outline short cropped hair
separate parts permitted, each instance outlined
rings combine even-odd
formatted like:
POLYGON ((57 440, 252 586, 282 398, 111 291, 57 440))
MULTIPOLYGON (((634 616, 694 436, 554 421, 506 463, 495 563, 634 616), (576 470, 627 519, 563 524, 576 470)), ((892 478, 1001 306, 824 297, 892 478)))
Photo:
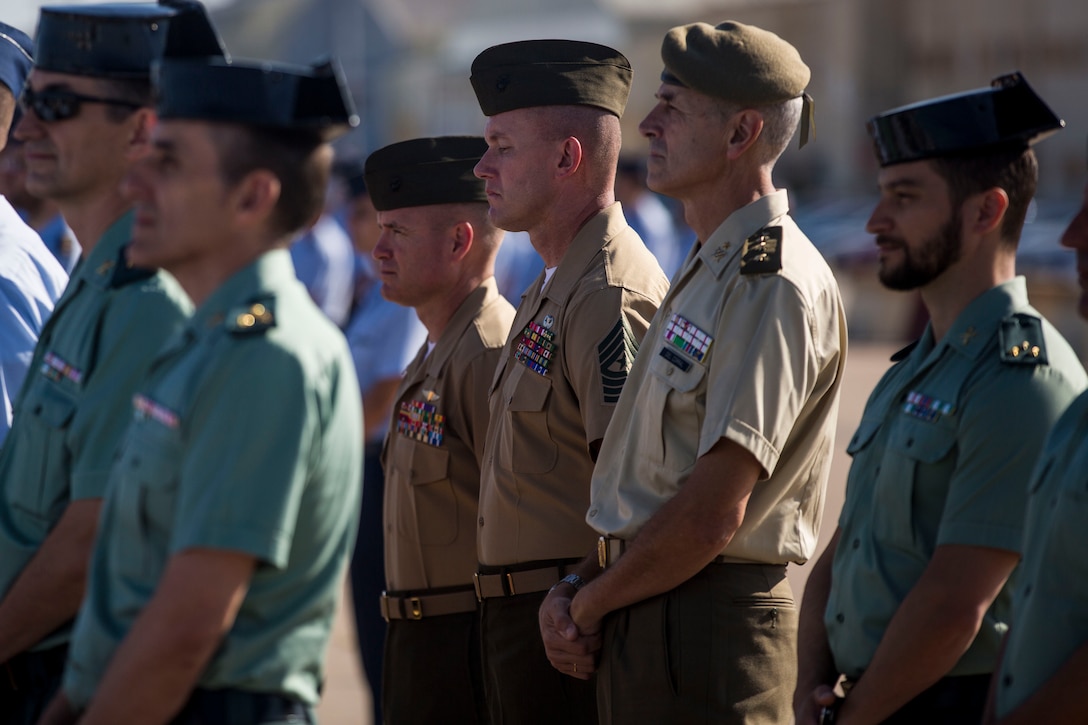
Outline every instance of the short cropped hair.
POLYGON ((958 209, 968 197, 994 187, 1004 189, 1010 201, 1000 231, 1003 242, 1013 248, 1017 247, 1030 203, 1035 193, 1038 176, 1038 163, 1033 149, 1012 148, 960 156, 941 157, 933 159, 934 168, 949 186, 951 203, 958 209))
POLYGON ((221 179, 230 187, 236 186, 250 173, 262 169, 271 172, 280 181, 281 191, 272 218, 273 231, 280 237, 303 230, 315 221, 322 211, 331 170, 332 153, 322 153, 328 148, 318 133, 218 123, 212 137, 218 149, 221 179))

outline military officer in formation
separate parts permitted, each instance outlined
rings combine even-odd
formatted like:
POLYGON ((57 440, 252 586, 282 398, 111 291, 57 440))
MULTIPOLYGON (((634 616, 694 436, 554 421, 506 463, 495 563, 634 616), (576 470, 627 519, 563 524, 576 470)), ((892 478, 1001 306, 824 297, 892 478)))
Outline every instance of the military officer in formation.
MULTIPOLYGON (((1088 720, 1088 704, 1083 695, 1083 684, 1088 676, 1088 620, 1084 604, 1088 599, 1088 558, 1083 554, 1088 546, 1088 479, 1088 392, 1079 396, 1056 423, 1042 451, 1029 487, 1022 559, 1012 605, 1012 623, 991 686, 992 697, 984 723, 1008 725, 1039 723, 1078 723, 1088 720)), ((1081 291, 1078 308, 1081 316, 1088 319, 1088 189, 1086 185, 1082 205, 1061 239, 1063 245, 1075 251, 1081 291)))
POLYGON ((294 275, 287 246, 294 235, 319 213, 332 162, 331 139, 358 122, 339 72, 328 64, 311 68, 167 57, 158 67, 156 89, 159 122, 151 138, 152 152, 129 172, 123 187, 137 208, 134 236, 125 256, 132 264, 167 269, 178 281, 196 307, 183 329, 162 347, 131 400, 129 422, 113 468, 92 560, 86 601, 76 622, 61 692, 44 721, 92 723, 237 723, 310 722, 323 682, 323 658, 357 520, 362 441, 361 402, 345 337, 320 313, 294 275))
POLYGON ((822 707, 826 722, 963 723, 980 721, 1003 633, 1008 625, 1016 565, 1024 553, 1023 529, 1029 479, 1050 428, 1086 383, 1085 372, 1069 344, 1027 300, 1025 280, 1015 274, 1016 249, 1038 174, 1033 144, 1061 129, 1062 123, 1019 73, 997 78, 990 87, 888 111, 868 123, 879 164, 880 197, 867 225, 880 250, 879 280, 890 289, 919 290, 931 320, 919 340, 893 357, 895 363, 875 388, 847 450, 853 458, 838 529, 810 577, 803 606, 796 712, 798 723, 815 723, 822 707), (831 689, 842 674, 846 699, 836 699, 831 689))
POLYGON ((381 232, 374 253, 384 298, 413 308, 429 333, 398 387, 382 461, 386 476, 384 527, 387 589, 381 599, 382 612, 389 622, 383 671, 383 713, 389 723, 457 722, 468 725, 487 722, 480 657, 479 624, 473 578, 476 568, 476 523, 480 477, 488 419, 487 391, 514 316, 514 309, 498 291, 493 265, 504 233, 490 222, 484 184, 472 171, 488 147, 481 137, 418 138, 381 148, 366 159, 365 174, 381 232))
POLYGON ((667 281, 655 259, 628 224, 614 198, 614 175, 621 143, 619 118, 626 104, 632 76, 629 61, 612 48, 578 41, 544 40, 503 44, 486 49, 473 60, 471 82, 487 121, 484 135, 488 146, 475 171, 484 182, 492 221, 507 231, 525 231, 546 268, 523 297, 489 389, 490 415, 480 485, 477 592, 481 601, 484 676, 491 719, 497 723, 596 722, 594 684, 565 677, 548 666, 537 624, 537 611, 547 591, 577 563, 596 538, 584 520, 594 462, 645 329, 667 289, 667 281))
POLYGON ((836 282, 823 258, 790 217, 787 195, 772 184, 773 167, 800 125, 806 136, 809 70, 793 47, 772 32, 729 21, 716 26, 700 22, 669 30, 661 49, 664 68, 656 105, 639 127, 650 143, 649 188, 678 198, 698 239, 676 277, 642 344, 596 463, 586 521, 604 536, 576 577, 552 592, 541 611, 541 628, 553 666, 568 675, 588 677, 600 657, 597 693, 601 722, 789 722, 794 671, 797 612, 785 573, 788 562, 803 563, 814 551, 828 474, 846 347, 845 317, 836 282))
POLYGON ((89 554, 115 450, 128 420, 132 394, 164 341, 178 328, 192 308, 188 298, 172 278, 149 268, 130 265, 125 255, 133 223, 132 203, 121 195, 120 184, 132 158, 146 146, 155 115, 151 105, 150 66, 169 41, 177 53, 222 53, 218 39, 199 3, 175 0, 158 4, 53 6, 42 9, 38 30, 35 61, 20 100, 23 115, 14 133, 25 145, 28 188, 35 194, 55 200, 83 244, 83 259, 41 333, 26 380, 16 400, 13 425, 0 454, 0 661, 7 675, 0 677, 0 699, 8 723, 33 722, 59 683, 70 637, 71 621, 83 597, 89 554))
MULTIPOLYGON (((364 169, 382 233, 374 254, 385 297, 415 310, 429 336, 399 386, 384 449, 387 588, 379 603, 390 622, 382 693, 386 722, 738 722, 848 722, 978 721, 991 686, 990 721, 1084 719, 1072 697, 1086 668, 1084 626, 1067 581, 1077 572, 1085 447, 1085 373, 1062 337, 1028 304, 1013 258, 1037 171, 1032 145, 1062 124, 1018 74, 985 89, 883 113, 869 124, 880 163, 880 200, 870 221, 887 287, 921 290, 932 323, 878 384, 848 450, 854 457, 838 531, 811 576, 799 617, 784 571, 814 554, 846 349, 843 306, 828 267, 795 224, 770 174, 799 127, 803 145, 812 124, 808 68, 788 41, 752 25, 679 25, 664 37, 658 101, 639 129, 650 140, 649 186, 680 201, 697 238, 672 288, 614 200, 614 177, 632 69, 618 50, 575 40, 522 41, 487 48, 473 61, 470 82, 486 118, 483 137, 414 138, 373 152, 364 169), (515 311, 499 297, 492 274, 503 230, 526 232, 545 268, 515 311), (999 635, 1013 622, 1003 661, 997 664, 999 635)), ((364 432, 359 389, 344 335, 322 316, 295 278, 286 244, 320 214, 336 136, 358 121, 337 69, 232 62, 196 0, 48 7, 40 15, 37 60, 21 99, 30 191, 56 201, 83 245, 83 260, 40 338, 0 460, 0 714, 19 722, 66 723, 312 723, 336 600, 357 527, 364 432)), ((1086 268, 1088 200, 1064 238, 1086 268)))

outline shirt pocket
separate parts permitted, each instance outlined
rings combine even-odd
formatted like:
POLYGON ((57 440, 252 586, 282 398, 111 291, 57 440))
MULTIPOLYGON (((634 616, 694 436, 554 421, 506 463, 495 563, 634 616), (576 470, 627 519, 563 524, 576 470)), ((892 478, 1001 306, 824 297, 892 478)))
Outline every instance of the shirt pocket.
POLYGON ((546 405, 552 389, 551 381, 546 377, 523 368, 512 373, 519 376, 507 408, 509 419, 508 435, 503 448, 505 455, 503 466, 517 474, 539 475, 550 472, 556 466, 558 449, 550 430, 546 405))
POLYGON ((953 451, 956 441, 955 431, 938 423, 909 419, 900 419, 889 433, 888 454, 878 481, 877 495, 874 500, 874 513, 880 521, 879 528, 890 543, 931 555, 955 464, 953 451))
POLYGON ((699 438, 705 413, 705 395, 700 395, 700 386, 706 375, 706 367, 689 359, 690 366, 685 370, 658 354, 652 358, 649 368, 651 373, 639 395, 638 414, 648 416, 647 420, 661 423, 638 426, 639 434, 637 456, 664 470, 679 473, 691 471, 698 457, 699 438))
POLYGON ((125 443, 114 469, 116 480, 124 482, 122 506, 129 526, 140 542, 139 551, 126 553, 126 558, 138 563, 142 573, 160 571, 170 553, 171 536, 179 510, 178 490, 182 460, 182 446, 179 433, 155 421, 147 420, 131 424, 125 443))
POLYGON ((31 445, 22 444, 16 451, 24 459, 12 468, 21 472, 13 496, 12 505, 32 519, 48 526, 55 522, 70 499, 71 454, 68 448, 68 435, 77 406, 76 391, 65 390, 56 383, 46 381, 39 384, 37 397, 24 403, 34 421, 33 427, 37 432, 31 445))
POLYGON ((456 538, 458 517, 457 502, 449 476, 449 454, 447 450, 398 436, 394 460, 398 470, 405 471, 412 507, 400 506, 396 514, 396 524, 400 534, 411 539, 418 537, 420 544, 430 546, 451 544, 456 538))

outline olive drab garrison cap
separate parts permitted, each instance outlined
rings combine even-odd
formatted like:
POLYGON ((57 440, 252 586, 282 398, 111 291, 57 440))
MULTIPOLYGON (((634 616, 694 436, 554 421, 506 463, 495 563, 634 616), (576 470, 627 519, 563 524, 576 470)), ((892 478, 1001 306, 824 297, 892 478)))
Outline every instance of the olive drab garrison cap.
POLYGON ((470 79, 484 115, 491 116, 520 108, 563 105, 585 105, 599 108, 621 117, 628 99, 632 81, 631 64, 624 55, 609 47, 589 42, 568 40, 527 40, 493 46, 480 53, 472 62, 470 79))
POLYGON ((385 211, 407 207, 454 203, 487 202, 484 180, 476 177, 472 171, 487 149, 487 144, 482 137, 466 136, 449 136, 443 137, 414 139, 389 145, 372 153, 365 162, 365 182, 376 210, 385 211))
POLYGON ((984 152, 989 149, 1024 149, 1064 127, 1064 123, 1034 91, 1018 71, 992 80, 991 86, 929 100, 890 110, 873 117, 867 125, 878 161, 883 166, 937 157, 984 152))
POLYGON ((327 141, 358 125, 359 118, 339 67, 328 61, 307 67, 268 62, 230 62, 222 58, 167 58, 154 65, 153 79, 157 100, 156 108, 160 119, 180 119, 232 123, 289 131, 316 132, 327 141))
POLYGON ((47 6, 42 8, 37 32, 35 67, 42 70, 89 77, 141 80, 149 77, 151 64, 169 50, 175 55, 208 56, 226 56, 223 45, 202 4, 193 0, 163 0, 158 3, 109 3, 90 5, 47 6))
POLYGON ((675 27, 668 31, 662 43, 661 54, 664 65, 661 80, 666 83, 690 88, 706 95, 720 98, 739 105, 756 107, 781 102, 800 97, 804 99, 801 134, 801 146, 813 135, 812 98, 805 92, 812 74, 794 46, 770 31, 733 21, 727 21, 714 26, 701 22, 675 27))

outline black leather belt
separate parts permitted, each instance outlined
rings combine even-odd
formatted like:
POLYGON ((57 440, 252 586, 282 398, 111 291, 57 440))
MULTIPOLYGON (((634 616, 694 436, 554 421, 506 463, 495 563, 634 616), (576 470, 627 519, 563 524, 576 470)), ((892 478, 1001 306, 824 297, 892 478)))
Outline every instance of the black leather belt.
POLYGON ((23 652, 13 657, 2 665, 0 676, 0 690, 11 692, 22 692, 46 685, 55 681, 63 672, 67 657, 68 645, 63 644, 45 650, 23 652))
POLYGON ((234 689, 216 690, 199 688, 193 691, 181 713, 172 721, 170 725, 221 725, 225 723, 247 723, 276 722, 306 724, 314 723, 309 706, 293 698, 277 694, 252 692, 234 689))
POLYGON ((477 598, 481 601, 490 598, 507 597, 546 591, 566 575, 573 572, 580 560, 572 560, 564 563, 552 563, 544 566, 490 573, 474 573, 474 585, 477 598))
POLYGON ((477 610, 477 597, 474 590, 467 589, 462 591, 439 593, 421 593, 417 595, 402 595, 382 593, 380 601, 381 614, 387 620, 418 620, 429 617, 471 612, 477 610))

